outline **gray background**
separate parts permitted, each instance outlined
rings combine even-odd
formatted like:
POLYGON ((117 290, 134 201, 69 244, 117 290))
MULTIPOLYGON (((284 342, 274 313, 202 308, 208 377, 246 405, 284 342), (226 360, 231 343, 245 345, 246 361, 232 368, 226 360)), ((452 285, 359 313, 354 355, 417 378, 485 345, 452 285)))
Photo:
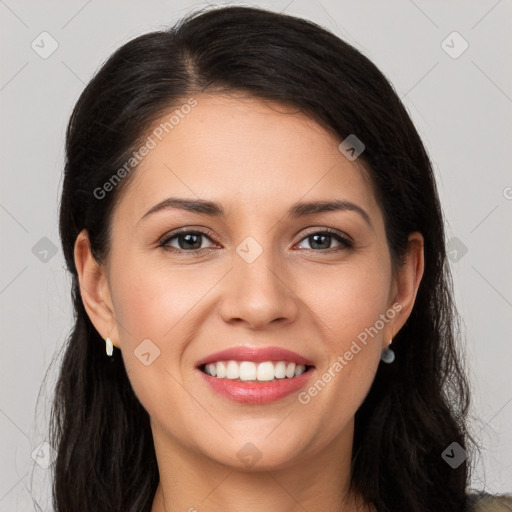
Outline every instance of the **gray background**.
MULTIPOLYGON (((512 180, 510 151, 512 126, 511 34, 512 8, 511 0, 453 1, 399 0, 383 2, 375 1, 289 0, 250 3, 305 17, 327 27, 370 57, 392 82, 414 120, 434 163, 442 202, 447 219, 457 303, 463 320, 464 345, 473 392, 471 431, 485 448, 477 459, 471 486, 494 492, 512 492, 512 389, 510 376, 512 328, 512 243, 509 226, 512 215, 512 180)), ((51 510, 49 499, 51 449, 45 444, 49 405, 56 370, 52 367, 46 388, 40 386, 53 356, 63 344, 72 324, 69 287, 58 236, 57 211, 61 184, 64 132, 72 107, 88 80, 108 55, 125 42, 144 32, 164 28, 203 2, 111 1, 32 2, 16 0, 0 0, 2 62, 0 80, 1 138, 0 238, 1 242, 0 307, 1 314, 0 405, 0 512, 34 510, 29 491, 44 510, 51 510), (46 30, 59 46, 47 59, 40 54, 51 49, 51 38, 39 35, 46 30)))

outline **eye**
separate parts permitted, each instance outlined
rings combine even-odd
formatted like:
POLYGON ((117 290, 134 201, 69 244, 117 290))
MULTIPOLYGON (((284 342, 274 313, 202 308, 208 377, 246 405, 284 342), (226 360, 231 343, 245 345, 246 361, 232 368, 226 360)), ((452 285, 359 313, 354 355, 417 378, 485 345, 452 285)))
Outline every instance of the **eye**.
MULTIPOLYGON (((159 246, 169 251, 178 253, 185 252, 195 253, 214 247, 202 247, 202 243, 203 239, 207 239, 213 243, 211 236, 204 232, 199 230, 183 230, 163 239, 159 246), (177 242, 177 246, 171 244, 177 242)), ((354 246, 349 239, 341 235, 338 231, 327 228, 321 231, 315 231, 308 234, 301 240, 307 240, 310 246, 304 249, 316 251, 318 248, 323 252, 332 252, 346 249, 350 249, 354 246), (342 247, 335 248, 329 247, 333 239, 342 247)))
POLYGON ((307 240, 310 246, 307 250, 311 250, 322 249, 326 251, 335 251, 352 248, 353 244, 346 238, 337 231, 330 229, 325 229, 322 231, 311 232, 301 240, 307 240), (333 238, 341 244, 342 248, 329 248, 333 238))
POLYGON ((164 239, 159 246, 171 251, 176 252, 184 251, 187 252, 196 252, 204 249, 208 249, 208 247, 201 247, 202 243, 202 238, 206 238, 212 242, 211 238, 205 233, 201 231, 186 231, 184 230, 164 239), (178 247, 170 245, 170 241, 177 241, 178 247))

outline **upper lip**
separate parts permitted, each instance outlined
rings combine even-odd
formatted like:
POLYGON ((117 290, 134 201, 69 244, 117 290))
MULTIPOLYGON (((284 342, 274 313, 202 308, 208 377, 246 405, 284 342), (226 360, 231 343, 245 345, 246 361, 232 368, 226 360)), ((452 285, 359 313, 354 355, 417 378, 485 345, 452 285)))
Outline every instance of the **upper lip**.
POLYGON ((284 348, 273 346, 264 347, 242 346, 237 346, 213 353, 201 359, 196 364, 196 368, 205 364, 228 360, 260 362, 273 361, 281 361, 292 362, 309 366, 313 366, 312 362, 306 358, 294 352, 284 348))

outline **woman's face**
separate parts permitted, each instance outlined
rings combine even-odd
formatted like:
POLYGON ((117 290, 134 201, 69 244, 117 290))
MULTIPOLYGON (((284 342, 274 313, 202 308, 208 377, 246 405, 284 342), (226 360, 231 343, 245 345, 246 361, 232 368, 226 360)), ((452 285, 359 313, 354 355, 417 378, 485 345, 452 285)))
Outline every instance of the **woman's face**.
MULTIPOLYGON (((407 319, 423 271, 420 249, 397 274, 393 274, 381 210, 357 160, 351 162, 338 148, 340 142, 307 117, 273 103, 272 108, 255 99, 216 95, 197 95, 197 105, 162 137, 144 158, 117 205, 112 220, 111 252, 98 286, 103 290, 95 308, 89 306, 92 295, 84 294, 90 316, 104 338, 108 334, 120 350, 135 393, 150 416, 157 449, 179 451, 240 468, 284 468, 338 447, 351 448, 354 415, 368 392, 380 362, 381 352, 407 319), (207 376, 197 365, 206 359, 216 361, 241 360, 249 363, 226 365, 228 373, 242 367, 245 381, 207 376), (169 198, 218 204, 222 214, 205 207, 201 213, 170 206, 147 212, 169 198), (219 356, 214 353, 235 347, 276 348, 292 351, 295 355, 271 353, 219 356), (266 361, 284 361, 274 368, 282 376, 273 381, 255 381, 250 372, 266 361), (282 375, 300 355, 312 367, 297 380, 282 375), (297 207, 297 203, 330 202, 346 203, 344 208, 321 211, 297 207)), ((274 367, 264 364, 259 376, 269 378, 274 367)), ((92 281, 82 283, 95 290, 92 281)), ((222 364, 214 367, 222 375, 222 364)))

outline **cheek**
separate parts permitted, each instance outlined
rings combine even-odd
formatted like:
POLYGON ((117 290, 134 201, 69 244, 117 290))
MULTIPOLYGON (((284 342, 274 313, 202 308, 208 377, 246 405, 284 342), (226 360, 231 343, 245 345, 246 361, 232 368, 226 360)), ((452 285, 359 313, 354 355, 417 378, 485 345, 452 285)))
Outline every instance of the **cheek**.
POLYGON ((197 411, 181 383, 183 378, 180 366, 183 352, 191 336, 187 329, 194 314, 193 307, 207 290, 208 282, 198 286, 192 282, 194 274, 198 279, 202 274, 173 270, 168 266, 164 267, 158 262, 151 264, 148 258, 124 255, 118 266, 114 266, 111 278, 116 319, 122 327, 119 331, 124 363, 132 388, 138 399, 151 416, 162 422, 171 417, 175 419, 176 425, 186 424, 186 415, 197 411), (144 352, 149 354, 144 361, 144 352))
POLYGON ((112 276, 112 287, 115 292, 114 303, 118 319, 125 326, 127 331, 121 335, 130 337, 134 341, 152 337, 156 340, 162 340, 171 337, 176 324, 188 314, 215 281, 214 276, 206 275, 200 270, 195 271, 163 264, 166 259, 157 259, 126 256, 112 276))
POLYGON ((315 286, 309 294, 309 305, 319 319, 318 326, 322 329, 324 345, 323 350, 325 355, 318 370, 317 378, 299 399, 300 403, 305 405, 305 410, 318 404, 323 404, 330 412, 329 416, 322 424, 322 432, 318 439, 328 439, 339 434, 340 429, 348 423, 363 401, 371 386, 380 361, 382 329, 375 328, 376 324, 382 328, 381 315, 387 311, 391 274, 382 263, 382 259, 369 257, 366 262, 359 261, 324 272, 316 273, 314 281, 315 286))
POLYGON ((354 264, 340 265, 334 271, 332 267, 325 271, 316 272, 314 280, 303 284, 304 290, 309 289, 307 293, 309 304, 316 314, 328 328, 326 332, 331 342, 343 345, 349 343, 367 328, 373 326, 378 319, 380 314, 385 313, 390 289, 390 272, 380 263, 371 260, 364 264, 358 263, 354 260, 354 264))
POLYGON ((322 277, 318 283, 317 290, 329 290, 324 294, 318 293, 316 307, 322 322, 331 327, 325 331, 325 349, 328 355, 319 372, 318 378, 326 385, 319 385, 323 399, 328 403, 332 403, 332 420, 329 424, 333 432, 355 412, 365 397, 373 381, 380 360, 382 328, 385 324, 379 320, 387 310, 391 276, 384 258, 375 254, 346 265, 338 268, 336 272, 322 277))

